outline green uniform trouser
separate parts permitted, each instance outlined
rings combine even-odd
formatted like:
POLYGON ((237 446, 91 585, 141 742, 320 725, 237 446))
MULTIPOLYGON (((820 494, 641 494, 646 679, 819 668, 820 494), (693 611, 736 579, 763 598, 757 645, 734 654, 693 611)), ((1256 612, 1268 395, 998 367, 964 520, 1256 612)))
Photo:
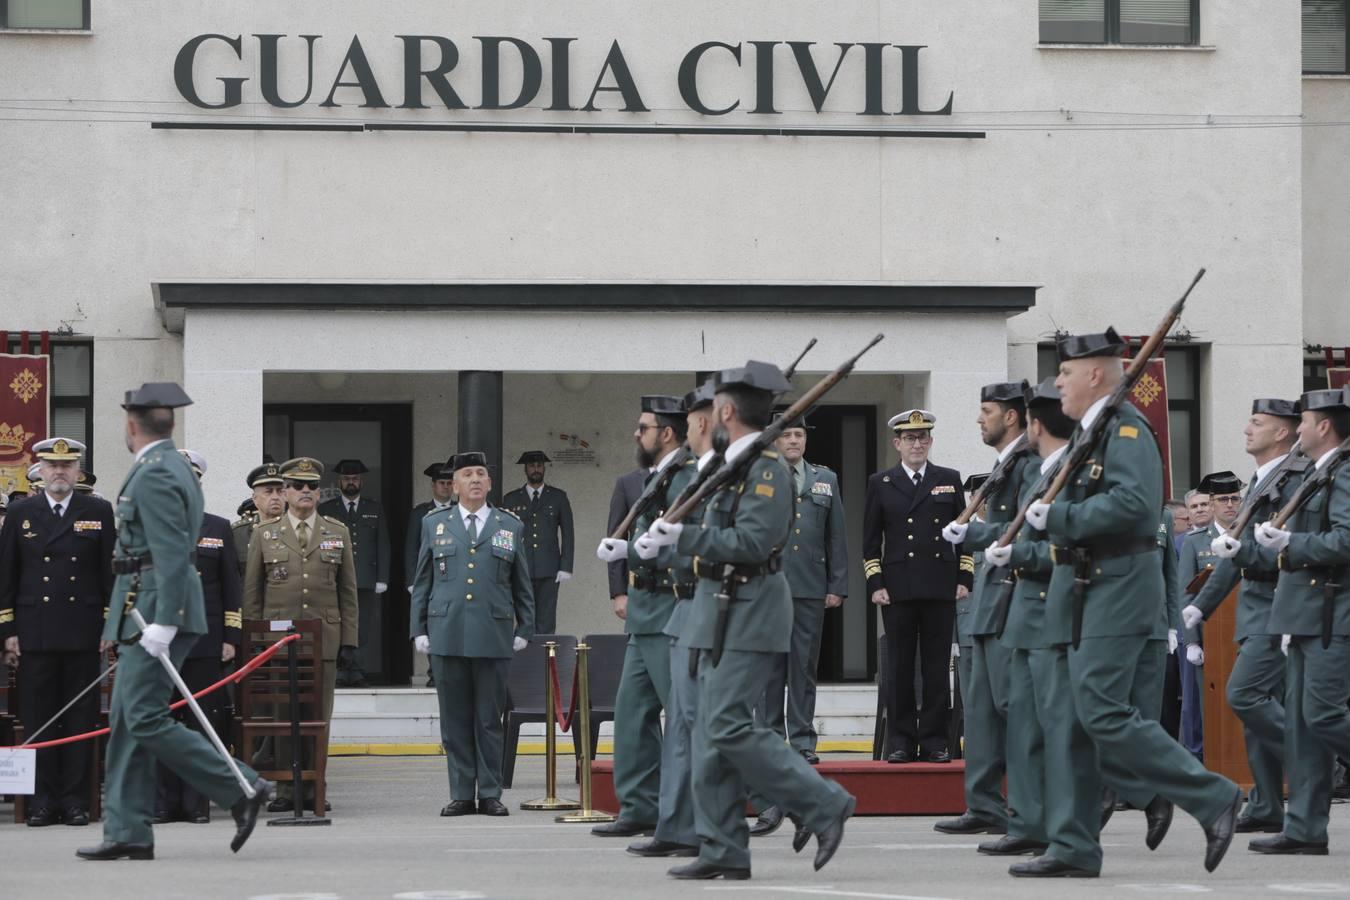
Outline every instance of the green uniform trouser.
MULTIPOLYGON (((1049 652, 1014 649, 1010 651, 1007 671, 1007 832, 1010 838, 1047 842, 1045 823, 1045 789, 1046 783, 1044 733, 1037 712, 1035 682, 1032 670, 1032 654, 1049 652)), ((969 778, 966 790, 969 796, 969 778)))
POLYGON ((1288 808, 1284 821, 1283 833, 1294 840, 1325 843, 1332 792, 1334 756, 1350 757, 1350 675, 1350 636, 1334 635, 1328 648, 1321 647, 1321 637, 1294 637, 1289 645, 1285 707, 1285 760, 1290 789, 1288 808))
MULTIPOLYGON (((322 719, 327 722, 331 721, 337 670, 336 660, 323 660, 323 705, 320 711, 322 719)), ((277 769, 290 771, 292 755, 290 737, 277 737, 274 742, 274 764, 277 769)), ((280 799, 291 799, 293 795, 293 780, 283 780, 277 784, 276 796, 280 799)), ((289 703, 275 704, 274 715, 281 721, 290 721, 289 703)), ((306 801, 313 801, 313 784, 309 783, 305 785, 306 801)), ((307 754, 302 752, 302 767, 307 767, 307 754)), ((302 707, 301 715, 305 715, 302 707)), ((327 743, 327 737, 322 739, 327 743)))
POLYGON ((1096 747, 1100 758, 1119 765, 1135 782, 1181 807, 1206 827, 1220 816, 1239 792, 1233 781, 1211 772, 1165 732, 1157 721, 1144 719, 1132 699, 1137 669, 1149 638, 1145 635, 1084 637, 1078 649, 1069 649, 1067 654, 1074 713, 1096 747))
POLYGON ((817 742, 814 720, 817 693, 816 674, 821 648, 825 607, 823 599, 793 598, 793 623, 789 653, 782 656, 769 681, 763 712, 764 721, 769 728, 779 734, 785 734, 791 746, 798 751, 815 750, 817 742), (786 692, 786 717, 784 713, 784 696, 786 692))
MULTIPOLYGON (((966 698, 971 688, 973 651, 971 645, 960 644, 957 660, 957 677, 962 706, 962 731, 960 739, 962 756, 964 759, 965 728, 964 723, 966 698)), ((954 759, 956 755, 956 747, 950 749, 954 759)))
MULTIPOLYGON (((1144 644, 1136 666, 1129 696, 1130 702, 1138 711, 1143 721, 1160 722, 1166 672, 1167 640, 1149 639, 1144 644)), ((1137 809, 1145 809, 1157 795, 1156 789, 1141 780, 1118 760, 1104 756, 1101 761, 1101 771, 1104 782, 1116 791, 1117 797, 1137 809)))
POLYGON ((692 788, 692 738, 697 711, 697 680, 689 671, 689 649, 678 647, 675 639, 670 639, 670 684, 666 714, 666 726, 662 745, 659 796, 659 816, 654 836, 658 840, 693 846, 699 842, 695 828, 692 788))
POLYGON ((1028 821, 1035 814, 1022 798, 1033 792, 1042 798, 1044 838, 1050 845, 1046 855, 1068 865, 1094 872, 1100 872, 1102 857, 1099 836, 1101 788, 1097 750, 1076 716, 1072 714, 1074 691, 1068 653, 1065 647, 1025 651, 1034 691, 1037 716, 1043 735, 1044 764, 1041 770, 1041 790, 1015 788, 1010 774, 1009 799, 1015 810, 1014 820, 1022 817, 1025 808, 1028 821))
MULTIPOLYGON (((136 644, 120 647, 117 676, 114 681, 110 714, 110 734, 106 756, 106 796, 103 836, 109 842, 154 843, 151 825, 156 790, 156 763, 162 764, 199 793, 227 810, 245 795, 233 773, 205 735, 184 726, 168 711, 174 686, 162 663, 136 644)), ((199 635, 178 635, 172 640, 169 653, 175 667, 180 667, 199 635)), ((241 762, 242 775, 252 784, 258 774, 241 762)))
POLYGON ((622 671, 615 702, 614 739, 614 784, 620 807, 620 818, 648 825, 658 822, 662 750, 661 712, 668 702, 671 672, 669 635, 655 634, 629 634, 622 671))
POLYGON ((965 730, 965 798, 968 811, 986 821, 1006 825, 1007 815, 1002 790, 1007 758, 1008 672, 1010 650, 992 635, 978 635, 974 637, 969 693, 963 694, 965 730))
POLYGON ((1272 635, 1252 635, 1242 642, 1226 688, 1227 700, 1234 714, 1242 721, 1247 756, 1254 784, 1249 794, 1245 814, 1260 821, 1278 823, 1283 820, 1284 744, 1286 721, 1284 704, 1286 660, 1279 648, 1279 637, 1272 635))
POLYGON ((471 800, 477 799, 498 799, 502 795, 501 772, 503 749, 503 714, 505 709, 510 659, 451 656, 432 653, 429 657, 437 693, 442 743, 446 753, 451 800, 471 800))
POLYGON ((698 705, 693 740, 693 787, 696 830, 700 839, 699 861, 719 866, 749 869, 748 826, 744 815, 747 791, 773 798, 791 798, 791 809, 813 833, 821 833, 840 817, 850 797, 837 783, 825 780, 777 734, 754 721, 754 707, 762 698, 775 653, 726 649, 718 665, 713 667, 709 650, 701 652, 698 670, 698 705))

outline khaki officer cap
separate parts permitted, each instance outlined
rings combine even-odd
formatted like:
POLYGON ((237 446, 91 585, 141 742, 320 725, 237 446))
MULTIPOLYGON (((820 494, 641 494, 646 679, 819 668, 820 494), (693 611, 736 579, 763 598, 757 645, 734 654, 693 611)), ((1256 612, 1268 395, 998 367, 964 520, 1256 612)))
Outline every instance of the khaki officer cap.
POLYGON ((323 464, 315 459, 307 457, 299 457, 287 461, 281 465, 281 476, 287 480, 317 482, 321 480, 324 470, 323 464))

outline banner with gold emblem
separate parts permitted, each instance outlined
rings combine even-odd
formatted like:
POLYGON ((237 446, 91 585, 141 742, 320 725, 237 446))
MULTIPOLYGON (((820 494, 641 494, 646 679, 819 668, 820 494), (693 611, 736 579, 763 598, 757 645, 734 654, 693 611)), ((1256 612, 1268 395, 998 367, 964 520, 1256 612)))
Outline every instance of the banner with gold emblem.
POLYGON ((1162 457, 1164 490, 1165 497, 1172 497, 1170 434, 1167 395, 1166 367, 1163 358, 1154 358, 1149 361, 1142 376, 1133 389, 1129 399, 1147 419, 1157 438, 1162 457))
POLYGON ((1343 388, 1350 383, 1350 348, 1342 348, 1324 347, 1323 349, 1326 365, 1328 388, 1333 389, 1343 388), (1341 356, 1339 363, 1336 357, 1338 348, 1341 356))
POLYGON ((28 491, 27 471, 36 459, 32 452, 33 444, 46 438, 49 426, 50 357, 46 355, 0 354, 0 492, 28 491))
POLYGON ((1327 369, 1328 379, 1328 387, 1331 389, 1343 388, 1350 383, 1350 368, 1342 367, 1336 367, 1327 369))

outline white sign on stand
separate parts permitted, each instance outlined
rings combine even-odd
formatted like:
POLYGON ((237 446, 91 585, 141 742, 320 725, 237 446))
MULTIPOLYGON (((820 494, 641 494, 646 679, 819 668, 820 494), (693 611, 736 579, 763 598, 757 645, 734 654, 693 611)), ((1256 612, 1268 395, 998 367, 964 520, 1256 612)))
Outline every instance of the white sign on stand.
POLYGON ((35 793, 36 749, 14 748, 16 749, 0 749, 0 794, 31 795, 35 793))

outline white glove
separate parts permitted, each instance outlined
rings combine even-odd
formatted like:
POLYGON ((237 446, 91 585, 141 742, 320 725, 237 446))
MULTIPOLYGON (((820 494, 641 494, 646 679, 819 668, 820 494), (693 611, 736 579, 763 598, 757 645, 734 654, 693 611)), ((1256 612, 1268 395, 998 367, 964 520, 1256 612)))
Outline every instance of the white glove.
POLYGON ((1221 534, 1211 541, 1211 549, 1214 554, 1222 558, 1229 559, 1233 558, 1237 553, 1241 546, 1241 541, 1226 534, 1221 534))
POLYGON ((1198 625, 1204 621, 1204 612, 1194 605, 1189 605, 1182 609, 1181 614, 1183 625, 1188 629, 1193 629, 1198 625))
POLYGON ((647 533, 657 546, 675 545, 678 541, 683 528, 683 523, 668 523, 662 518, 657 518, 649 529, 647 533))
POLYGON ((1203 666, 1204 662, 1204 655, 1203 648, 1197 644, 1188 644, 1186 650, 1186 657, 1188 662, 1194 666, 1203 666))
POLYGON ((406 590, 410 595, 412 594, 414 589, 413 585, 407 585, 406 590))
POLYGON ((1255 530, 1256 539, 1260 545, 1278 552, 1288 546, 1292 532, 1274 527, 1272 523, 1268 521, 1260 524, 1255 530))
POLYGON ((1175 653, 1179 645, 1178 633, 1176 629, 1169 629, 1167 638, 1168 642, 1168 655, 1175 654, 1175 653))
POLYGON ((416 650, 426 655, 430 654, 430 643, 428 635, 419 635, 414 638, 414 645, 416 650))
POLYGON ((1280 648, 1283 655, 1288 656, 1288 649, 1290 645, 1292 635, 1286 634, 1281 636, 1280 648))
POLYGON ((513 639, 513 651, 518 652, 524 649, 530 643, 524 638, 516 635, 513 639))
POLYGON ((149 624, 143 631, 139 641, 140 646, 152 657, 161 658, 167 656, 170 645, 178 630, 177 626, 172 626, 156 624, 149 624))
POLYGON ((572 573, 561 570, 560 569, 556 574, 555 583, 561 584, 571 579, 572 573))
POLYGON ((635 551, 639 558, 643 560, 651 560, 656 558, 659 554, 661 547, 654 543, 649 534, 645 533, 636 539, 633 545, 635 551))
POLYGON ((381 582, 377 582, 375 586, 374 590, 377 595, 385 593, 388 589, 387 583, 381 582))
POLYGON ((1010 562, 1012 550, 1011 545, 1001 546, 996 541, 983 551, 986 562, 991 565, 997 567, 1007 566, 1010 562))
POLYGON ((968 525, 951 521, 942 530, 941 535, 944 539, 953 544, 960 544, 964 539, 968 529, 968 525))
POLYGON ((954 658, 960 658, 960 647, 959 643, 953 643, 951 647, 951 656, 954 658))
POLYGON ((1025 519, 1037 530, 1045 530, 1048 518, 1048 514, 1050 509, 1050 504, 1040 501, 1035 501, 1029 506, 1025 519))
POLYGON ((626 559, 628 554, 628 541, 620 539, 606 538, 599 543, 596 552, 597 558, 601 561, 606 563, 620 561, 626 559))

